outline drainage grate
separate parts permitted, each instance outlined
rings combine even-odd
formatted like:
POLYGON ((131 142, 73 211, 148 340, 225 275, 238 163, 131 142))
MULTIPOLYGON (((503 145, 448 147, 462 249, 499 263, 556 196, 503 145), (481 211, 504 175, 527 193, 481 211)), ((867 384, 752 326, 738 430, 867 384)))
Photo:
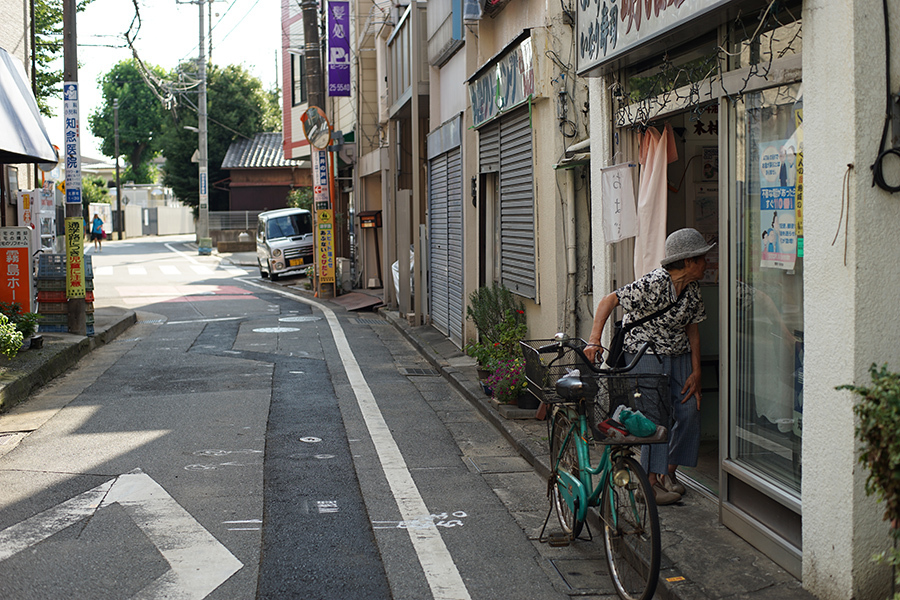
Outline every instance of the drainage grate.
POLYGON ((388 323, 383 319, 376 319, 358 318, 355 323, 362 325, 384 325, 388 323))
POLYGON ((407 367, 400 367, 399 370, 402 375, 409 376, 437 376, 440 374, 436 370, 429 368, 407 367))

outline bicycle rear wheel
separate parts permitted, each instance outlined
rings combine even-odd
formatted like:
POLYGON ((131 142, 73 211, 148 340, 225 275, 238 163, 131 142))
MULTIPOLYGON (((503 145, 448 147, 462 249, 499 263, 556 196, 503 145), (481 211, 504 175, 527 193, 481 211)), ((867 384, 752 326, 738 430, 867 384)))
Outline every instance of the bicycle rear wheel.
POLYGON ((573 431, 573 416, 564 408, 559 408, 553 414, 550 438, 550 466, 554 473, 554 483, 551 490, 552 498, 560 524, 564 532, 574 539, 580 534, 584 524, 583 520, 579 520, 560 492, 558 487, 562 484, 556 475, 556 471, 565 471, 578 480, 580 474, 576 446, 577 431, 573 431))
MULTIPOLYGON (((602 511, 604 547, 611 578, 619 596, 626 600, 649 600, 653 596, 658 582, 661 550, 660 529, 655 499, 647 476, 637 461, 629 457, 623 457, 616 460, 613 474, 623 471, 627 472, 627 483, 620 486, 615 484, 612 477, 607 481, 602 501, 602 511)), ((617 479, 622 480, 625 473, 619 473, 617 479)))

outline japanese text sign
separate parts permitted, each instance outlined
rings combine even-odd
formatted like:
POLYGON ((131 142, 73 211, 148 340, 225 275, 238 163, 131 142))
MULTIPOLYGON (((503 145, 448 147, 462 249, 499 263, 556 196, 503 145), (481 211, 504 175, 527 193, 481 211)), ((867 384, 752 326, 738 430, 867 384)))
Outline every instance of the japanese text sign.
POLYGON ((32 311, 32 286, 30 262, 30 242, 32 235, 32 230, 28 227, 2 227, 0 231, 0 270, 4 276, 3 283, 0 287, 0 301, 8 303, 18 303, 24 312, 32 311))
POLYGON ((631 162, 601 169, 602 217, 602 222, 604 237, 607 244, 615 243, 627 238, 636 236, 638 232, 632 166, 631 162))
POLYGON ((473 113, 473 123, 475 127, 527 100, 535 94, 535 79, 532 40, 528 37, 504 55, 476 79, 468 84, 473 113))
POLYGON ((84 236, 83 219, 79 217, 65 218, 66 254, 66 290, 68 298, 84 298, 86 294, 84 260, 84 236))
POLYGON ((327 3, 328 9, 328 17, 327 21, 328 31, 327 39, 328 45, 327 67, 328 71, 328 96, 350 96, 350 45, 349 41, 350 29, 349 2, 345 0, 331 0, 327 3))
POLYGON ((80 151, 78 82, 65 82, 63 87, 64 95, 63 117, 64 123, 65 188, 66 204, 81 204, 82 184, 80 166, 80 151))
POLYGON ((334 238, 333 213, 331 209, 316 210, 317 228, 316 250, 317 270, 320 283, 335 283, 334 238))

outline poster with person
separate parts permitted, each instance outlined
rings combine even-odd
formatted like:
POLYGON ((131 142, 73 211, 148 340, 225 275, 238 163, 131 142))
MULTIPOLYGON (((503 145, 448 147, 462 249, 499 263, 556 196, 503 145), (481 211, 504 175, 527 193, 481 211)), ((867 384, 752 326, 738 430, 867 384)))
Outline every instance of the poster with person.
POLYGON ((797 253, 797 242, 795 202, 797 176, 796 149, 791 139, 761 143, 759 148, 760 154, 760 221, 761 243, 761 267, 789 270, 794 269, 797 253))

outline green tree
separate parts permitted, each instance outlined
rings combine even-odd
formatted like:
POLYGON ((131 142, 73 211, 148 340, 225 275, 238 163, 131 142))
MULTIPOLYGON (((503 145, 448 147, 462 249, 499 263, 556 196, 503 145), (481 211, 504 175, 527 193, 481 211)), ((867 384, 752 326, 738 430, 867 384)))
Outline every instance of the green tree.
POLYGON ((313 198, 314 200, 313 188, 309 187, 298 187, 300 188, 295 188, 290 191, 287 198, 287 206, 291 208, 298 208, 308 210, 312 210, 313 198))
MULTIPOLYGON (((221 67, 210 65, 207 72, 208 154, 209 208, 214 211, 228 210, 228 192, 220 183, 228 176, 220 167, 230 144, 240 137, 249 138, 259 132, 280 130, 280 113, 273 109, 272 94, 265 92, 259 79, 249 74, 242 66, 232 65, 221 67)), ((170 113, 163 131, 162 152, 166 159, 164 182, 183 203, 196 207, 199 203, 198 183, 198 165, 191 162, 191 157, 198 146, 198 134, 184 127, 198 127, 197 111, 185 107, 184 101, 177 110, 170 113)), ((194 63, 184 63, 180 68, 181 72, 189 77, 197 77, 194 63)), ((193 104, 196 97, 187 99, 193 104)))
MULTIPOLYGON (((148 162, 157 154, 164 115, 161 103, 150 87, 146 84, 134 58, 117 63, 109 72, 101 76, 98 82, 102 91, 103 104, 91 113, 88 120, 91 133, 102 141, 100 149, 105 156, 115 157, 115 132, 113 102, 118 98, 119 149, 130 165, 130 172, 126 172, 126 179, 139 183, 154 183, 154 171, 148 162)), ((147 66, 162 78, 165 73, 157 67, 147 66)))
MULTIPOLYGON (((35 57, 36 65, 35 74, 37 103, 41 114, 47 117, 55 116, 49 104, 52 98, 61 98, 62 69, 53 66, 62 66, 63 52, 63 0, 34 0, 35 57)), ((82 12, 93 0, 78 0, 77 5, 77 12, 82 12)))
POLYGON ((111 203, 109 192, 102 177, 94 175, 83 175, 82 180, 82 194, 84 206, 86 210, 90 203, 111 203))

